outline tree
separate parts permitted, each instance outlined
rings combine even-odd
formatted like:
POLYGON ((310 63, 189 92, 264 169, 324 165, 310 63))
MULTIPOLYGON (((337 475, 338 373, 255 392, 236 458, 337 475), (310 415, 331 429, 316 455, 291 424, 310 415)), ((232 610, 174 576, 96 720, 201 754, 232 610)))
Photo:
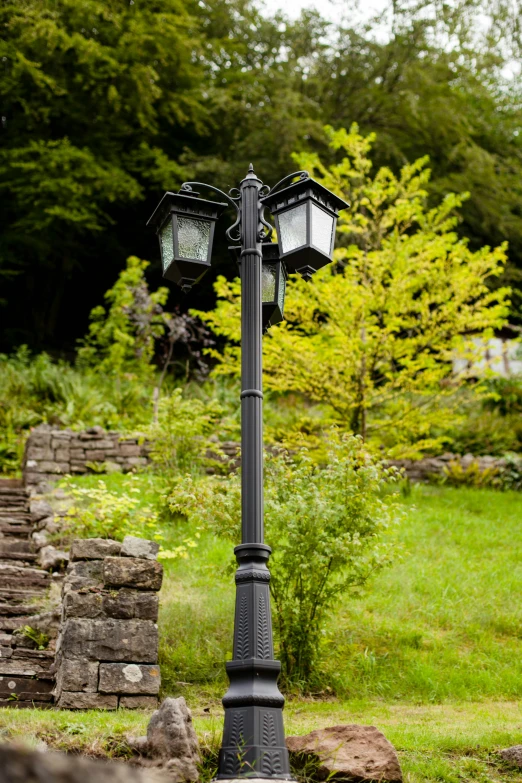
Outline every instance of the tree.
MULTIPOLYGON (((505 322, 508 310, 507 288, 491 291, 486 283, 503 272, 507 247, 483 248, 475 252, 456 234, 457 212, 465 197, 449 193, 440 204, 430 209, 426 205, 429 171, 425 158, 403 167, 397 176, 384 166, 372 176, 369 156, 374 136, 362 137, 355 125, 348 131, 327 129, 331 148, 344 156, 328 169, 315 154, 296 155, 298 166, 310 170, 320 182, 350 202, 351 207, 340 215, 338 234, 341 246, 335 251, 335 263, 318 272, 310 285, 297 278, 289 285, 286 308, 286 321, 271 331, 264 341, 264 368, 267 387, 281 393, 293 391, 325 405, 340 426, 385 446, 400 455, 440 446, 442 424, 448 425, 455 413, 450 400, 465 378, 453 375, 453 359, 457 351, 471 358, 477 350, 470 335, 487 337, 505 322)), ((215 373, 232 374, 238 373, 239 286, 220 279, 217 286, 219 301, 215 310, 200 316, 214 331, 231 341, 222 352, 212 351, 219 363, 215 373)))

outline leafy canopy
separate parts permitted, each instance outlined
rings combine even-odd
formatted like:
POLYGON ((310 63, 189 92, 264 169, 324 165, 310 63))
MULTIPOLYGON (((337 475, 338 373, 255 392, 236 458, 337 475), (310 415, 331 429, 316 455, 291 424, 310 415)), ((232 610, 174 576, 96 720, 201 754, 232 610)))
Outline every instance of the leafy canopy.
MULTIPOLYGON (((267 387, 278 392, 297 392, 325 406, 342 427, 390 447, 396 455, 439 446, 436 430, 441 424, 441 403, 446 400, 443 417, 455 416, 448 400, 465 378, 453 375, 453 360, 457 351, 471 359, 479 349, 469 336, 478 334, 486 338, 506 321, 508 288, 490 289, 487 282, 501 274, 506 258, 506 245, 474 251, 457 234, 458 210, 467 195, 448 194, 436 207, 428 208, 426 201, 430 173, 426 157, 403 167, 398 175, 383 166, 373 175, 369 156, 374 136, 361 137, 356 124, 349 131, 326 128, 332 150, 341 152, 341 160, 327 168, 315 154, 295 155, 299 167, 309 169, 320 182, 349 201, 352 206, 340 215, 335 263, 317 273, 310 285, 294 278, 288 288, 285 322, 271 330, 264 342, 264 367, 267 387)), ((216 288, 219 298, 216 310, 198 315, 216 332, 230 341, 221 354, 214 349, 217 375, 239 373, 239 284, 219 279, 216 288)))

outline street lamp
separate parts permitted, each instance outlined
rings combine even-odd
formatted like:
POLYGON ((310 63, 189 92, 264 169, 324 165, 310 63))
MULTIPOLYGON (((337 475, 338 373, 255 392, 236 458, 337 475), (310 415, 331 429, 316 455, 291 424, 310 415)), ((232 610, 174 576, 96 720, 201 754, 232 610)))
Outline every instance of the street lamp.
POLYGON ((226 193, 212 186, 194 182, 184 183, 178 194, 166 193, 149 222, 156 228, 160 241, 164 275, 188 290, 209 267, 214 224, 226 205, 200 199, 191 187, 204 187, 223 196, 236 212, 236 220, 226 233, 230 241, 239 243, 234 250, 240 265, 241 287, 241 365, 242 543, 234 549, 237 560, 233 660, 225 664, 231 685, 223 699, 225 722, 217 778, 223 780, 240 778, 291 779, 282 718, 284 699, 277 686, 280 664, 274 657, 270 604, 268 560, 272 549, 264 543, 263 516, 262 354, 262 329, 282 319, 286 276, 284 263, 307 278, 332 258, 335 223, 339 209, 346 208, 347 203, 310 178, 307 171, 289 175, 271 190, 261 182, 251 166, 239 188, 226 193), (272 227, 264 218, 265 208, 269 208, 276 218, 281 246, 270 242, 272 227), (183 219, 200 222, 191 228, 189 243, 183 219), (278 192, 280 185, 297 177, 299 181, 278 192), (288 241, 289 224, 295 238, 288 241), (316 207, 324 214, 317 217, 316 207))

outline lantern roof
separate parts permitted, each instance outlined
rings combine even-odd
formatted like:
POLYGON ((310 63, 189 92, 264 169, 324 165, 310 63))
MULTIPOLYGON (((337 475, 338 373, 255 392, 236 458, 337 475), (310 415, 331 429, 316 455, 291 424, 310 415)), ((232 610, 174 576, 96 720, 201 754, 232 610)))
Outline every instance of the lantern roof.
POLYGON ((336 195, 324 186, 310 177, 305 177, 274 193, 270 193, 261 199, 263 205, 272 211, 278 211, 282 209, 296 204, 308 197, 312 197, 317 202, 333 212, 348 208, 349 203, 336 195))
POLYGON ((190 191, 176 193, 172 192, 166 192, 150 218, 146 225, 151 226, 157 231, 161 228, 166 219, 171 212, 175 212, 213 220, 217 220, 228 206, 226 203, 210 201, 200 198, 198 193, 190 191))

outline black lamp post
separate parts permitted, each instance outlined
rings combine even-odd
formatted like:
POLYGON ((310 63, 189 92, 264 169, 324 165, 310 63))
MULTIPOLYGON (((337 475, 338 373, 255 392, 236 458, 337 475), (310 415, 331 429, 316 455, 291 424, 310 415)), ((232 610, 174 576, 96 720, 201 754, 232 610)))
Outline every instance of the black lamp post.
POLYGON ((233 660, 226 664, 230 687, 223 699, 225 722, 217 778, 223 780, 240 778, 291 779, 282 718, 284 699, 277 686, 281 663, 274 660, 270 604, 268 560, 271 550, 263 541, 262 331, 282 319, 286 276, 285 257, 291 271, 299 271, 306 279, 331 260, 338 211, 349 205, 302 172, 289 175, 270 191, 257 177, 251 165, 239 188, 226 193, 204 183, 185 183, 177 194, 167 192, 149 221, 155 228, 160 240, 164 276, 188 291, 210 265, 214 224, 227 204, 200 200, 192 190, 193 186, 204 187, 220 194, 236 210, 237 219, 227 232, 227 237, 241 246, 234 249, 239 261, 242 293, 241 330, 241 362, 242 543, 234 549, 237 561, 233 660), (270 242, 272 227, 264 220, 264 210, 268 207, 276 217, 282 250, 281 257, 278 245, 270 242), (280 186, 297 177, 299 181, 278 192, 280 186))

